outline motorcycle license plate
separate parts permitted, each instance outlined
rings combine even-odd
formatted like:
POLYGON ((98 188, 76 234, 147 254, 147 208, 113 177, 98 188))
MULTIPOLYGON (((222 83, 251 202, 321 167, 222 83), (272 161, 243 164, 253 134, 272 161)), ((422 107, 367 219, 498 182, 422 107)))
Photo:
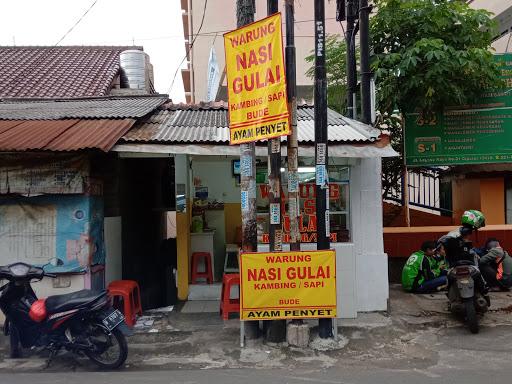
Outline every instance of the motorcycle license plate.
POLYGON ((461 278, 460 283, 464 284, 468 284, 469 282, 469 280, 467 279, 462 279, 461 278))
POLYGON ((119 310, 115 309, 114 309, 110 311, 102 321, 103 325, 109 330, 107 331, 111 331, 122 322, 124 321, 124 316, 119 310))

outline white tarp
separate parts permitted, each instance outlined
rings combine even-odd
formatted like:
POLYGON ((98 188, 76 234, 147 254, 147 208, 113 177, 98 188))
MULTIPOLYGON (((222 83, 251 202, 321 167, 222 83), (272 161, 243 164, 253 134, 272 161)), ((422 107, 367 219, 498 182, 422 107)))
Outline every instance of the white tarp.
POLYGON ((207 75, 207 91, 206 102, 215 101, 216 98, 220 80, 220 72, 216 55, 214 46, 212 46, 210 52, 208 64, 207 75))

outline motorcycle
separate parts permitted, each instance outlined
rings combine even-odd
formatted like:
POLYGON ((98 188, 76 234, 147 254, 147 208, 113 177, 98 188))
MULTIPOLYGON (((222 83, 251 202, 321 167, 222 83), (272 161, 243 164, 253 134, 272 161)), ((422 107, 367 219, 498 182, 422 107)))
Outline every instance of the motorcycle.
POLYGON ((474 283, 482 280, 479 269, 471 261, 461 260, 448 272, 448 295, 450 311, 455 315, 464 317, 471 333, 479 333, 479 323, 478 314, 486 313, 490 305, 489 298, 479 285, 474 283))
MULTIPOLYGON (((101 369, 115 369, 121 366, 127 358, 128 350, 126 339, 127 328, 122 312, 112 308, 106 291, 83 290, 67 294, 50 296, 45 299, 38 299, 30 283, 40 281, 45 277, 56 278, 56 274, 45 272, 44 267, 39 267, 20 262, 5 266, 0 266, 0 281, 7 279, 7 283, 0 287, 0 307, 6 318, 4 325, 4 334, 10 338, 11 350, 11 357, 19 357, 21 351, 19 347, 35 349, 37 352, 48 351, 47 367, 62 348, 73 353, 86 356, 101 369)), ((62 261, 58 260, 54 265, 62 265, 62 261)))

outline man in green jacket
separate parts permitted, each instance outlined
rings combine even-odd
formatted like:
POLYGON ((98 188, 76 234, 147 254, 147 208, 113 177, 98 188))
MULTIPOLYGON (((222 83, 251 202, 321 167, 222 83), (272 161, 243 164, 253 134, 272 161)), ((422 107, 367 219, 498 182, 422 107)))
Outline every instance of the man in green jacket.
POLYGON ((436 243, 431 241, 427 241, 422 244, 421 250, 414 253, 409 257, 403 268, 402 275, 402 285, 404 289, 409 292, 420 293, 429 293, 437 291, 442 287, 447 285, 447 280, 444 259, 442 256, 436 256, 436 243))

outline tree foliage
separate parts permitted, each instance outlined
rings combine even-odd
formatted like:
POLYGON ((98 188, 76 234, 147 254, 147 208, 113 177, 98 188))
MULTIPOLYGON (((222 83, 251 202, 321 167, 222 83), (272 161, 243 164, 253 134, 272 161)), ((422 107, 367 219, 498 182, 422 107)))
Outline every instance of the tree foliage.
POLYGON ((397 109, 402 112, 418 108, 422 110, 441 110, 444 106, 465 104, 472 101, 481 94, 483 89, 499 86, 498 70, 493 61, 490 46, 493 35, 494 24, 489 11, 472 9, 465 1, 457 0, 375 0, 376 11, 371 20, 371 29, 372 69, 374 73, 378 91, 378 106, 381 111, 391 111, 397 109))
MULTIPOLYGON (((326 54, 326 68, 328 87, 327 95, 328 107, 341 113, 343 113, 346 107, 346 89, 347 85, 346 72, 346 45, 345 40, 338 35, 328 35, 326 38, 326 44, 325 48, 326 54)), ((313 79, 315 70, 314 67, 314 62, 315 58, 314 53, 306 57, 306 61, 313 65, 307 70, 306 75, 313 79)))

